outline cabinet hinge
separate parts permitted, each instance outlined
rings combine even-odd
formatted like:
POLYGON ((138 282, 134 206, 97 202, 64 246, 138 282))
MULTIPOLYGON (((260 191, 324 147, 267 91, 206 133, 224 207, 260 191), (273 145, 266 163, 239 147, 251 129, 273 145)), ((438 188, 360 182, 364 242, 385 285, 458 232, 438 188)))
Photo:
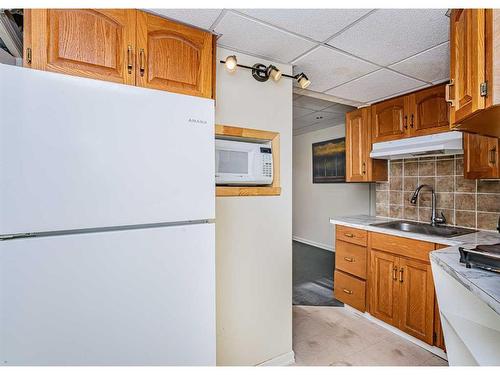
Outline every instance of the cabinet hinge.
POLYGON ((480 96, 482 97, 486 97, 488 94, 488 84, 486 81, 480 84, 480 96))

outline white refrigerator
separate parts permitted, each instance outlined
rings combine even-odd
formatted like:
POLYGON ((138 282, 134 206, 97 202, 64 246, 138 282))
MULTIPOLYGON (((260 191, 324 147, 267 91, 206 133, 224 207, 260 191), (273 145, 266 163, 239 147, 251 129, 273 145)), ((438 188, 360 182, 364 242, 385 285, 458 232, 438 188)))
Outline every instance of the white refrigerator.
POLYGON ((212 100, 4 65, 0 64, 0 363, 4 365, 215 365, 215 259, 214 104, 212 100))

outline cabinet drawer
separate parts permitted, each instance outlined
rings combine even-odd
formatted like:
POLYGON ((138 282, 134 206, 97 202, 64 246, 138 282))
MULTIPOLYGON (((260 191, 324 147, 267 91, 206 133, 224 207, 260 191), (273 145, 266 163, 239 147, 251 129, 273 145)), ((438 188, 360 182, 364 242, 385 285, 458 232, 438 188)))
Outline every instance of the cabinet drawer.
POLYGON ((434 250, 434 243, 416 240, 407 238, 371 232, 370 237, 371 248, 399 255, 410 258, 421 260, 426 262, 430 262, 429 256, 429 252, 434 250))
POLYGON ((359 229, 338 225, 336 225, 336 239, 352 243, 363 246, 367 246, 367 231, 359 229))
POLYGON ((336 299, 359 310, 363 312, 365 311, 365 294, 366 282, 358 279, 353 276, 348 275, 340 271, 335 271, 334 276, 334 295, 336 299))
POLYGON ((367 260, 367 251, 366 247, 342 241, 336 241, 335 258, 335 267, 340 270, 352 274, 366 280, 367 260))

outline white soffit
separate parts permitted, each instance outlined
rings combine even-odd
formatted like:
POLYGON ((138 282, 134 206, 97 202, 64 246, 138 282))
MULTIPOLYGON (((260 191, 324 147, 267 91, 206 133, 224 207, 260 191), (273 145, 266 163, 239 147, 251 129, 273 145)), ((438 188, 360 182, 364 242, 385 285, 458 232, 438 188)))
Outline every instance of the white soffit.
POLYGON ((168 18, 173 19, 208 30, 213 24, 222 11, 221 9, 147 9, 154 13, 168 18))
POLYGON ((222 34, 217 43, 228 48, 233 48, 243 52, 261 56, 265 56, 277 62, 288 62, 315 46, 313 42, 307 40, 276 28, 250 19, 230 11, 227 11, 215 27, 215 32, 222 34))
POLYGON ((389 96, 405 92, 429 85, 425 82, 404 76, 386 69, 381 69, 328 91, 327 93, 335 96, 352 98, 354 100, 366 103, 370 103, 389 96))
POLYGON ((378 66, 364 61, 328 47, 320 46, 305 55, 294 61, 294 73, 305 72, 312 83, 308 88, 314 91, 322 92, 378 69, 378 66))
POLYGON ((428 82, 441 82, 449 79, 449 71, 450 49, 449 42, 444 43, 432 48, 412 57, 390 66, 390 68, 397 71, 428 82))
POLYGON ((284 29, 307 37, 321 42, 326 40, 360 18, 368 13, 371 9, 239 9, 238 11, 284 29))
POLYGON ((328 42, 328 44, 378 64, 385 65, 397 62, 438 44, 445 42, 449 39, 449 19, 445 14, 447 9, 379 9, 328 42))

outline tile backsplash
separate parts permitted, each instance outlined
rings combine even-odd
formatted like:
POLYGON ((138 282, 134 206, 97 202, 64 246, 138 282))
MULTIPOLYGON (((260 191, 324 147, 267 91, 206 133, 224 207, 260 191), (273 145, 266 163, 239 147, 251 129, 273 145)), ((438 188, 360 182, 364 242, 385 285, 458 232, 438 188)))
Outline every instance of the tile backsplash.
POLYGON ((463 178, 463 155, 449 156, 427 157, 415 159, 394 160, 389 162, 389 178, 388 182, 376 184, 376 216, 411 220, 423 222, 430 222, 431 212, 431 192, 422 188, 416 205, 410 204, 410 198, 418 185, 425 184, 433 186, 436 193, 437 216, 442 212, 445 216, 448 224, 478 229, 495 230, 497 226, 500 213, 500 180, 469 180, 463 178))

